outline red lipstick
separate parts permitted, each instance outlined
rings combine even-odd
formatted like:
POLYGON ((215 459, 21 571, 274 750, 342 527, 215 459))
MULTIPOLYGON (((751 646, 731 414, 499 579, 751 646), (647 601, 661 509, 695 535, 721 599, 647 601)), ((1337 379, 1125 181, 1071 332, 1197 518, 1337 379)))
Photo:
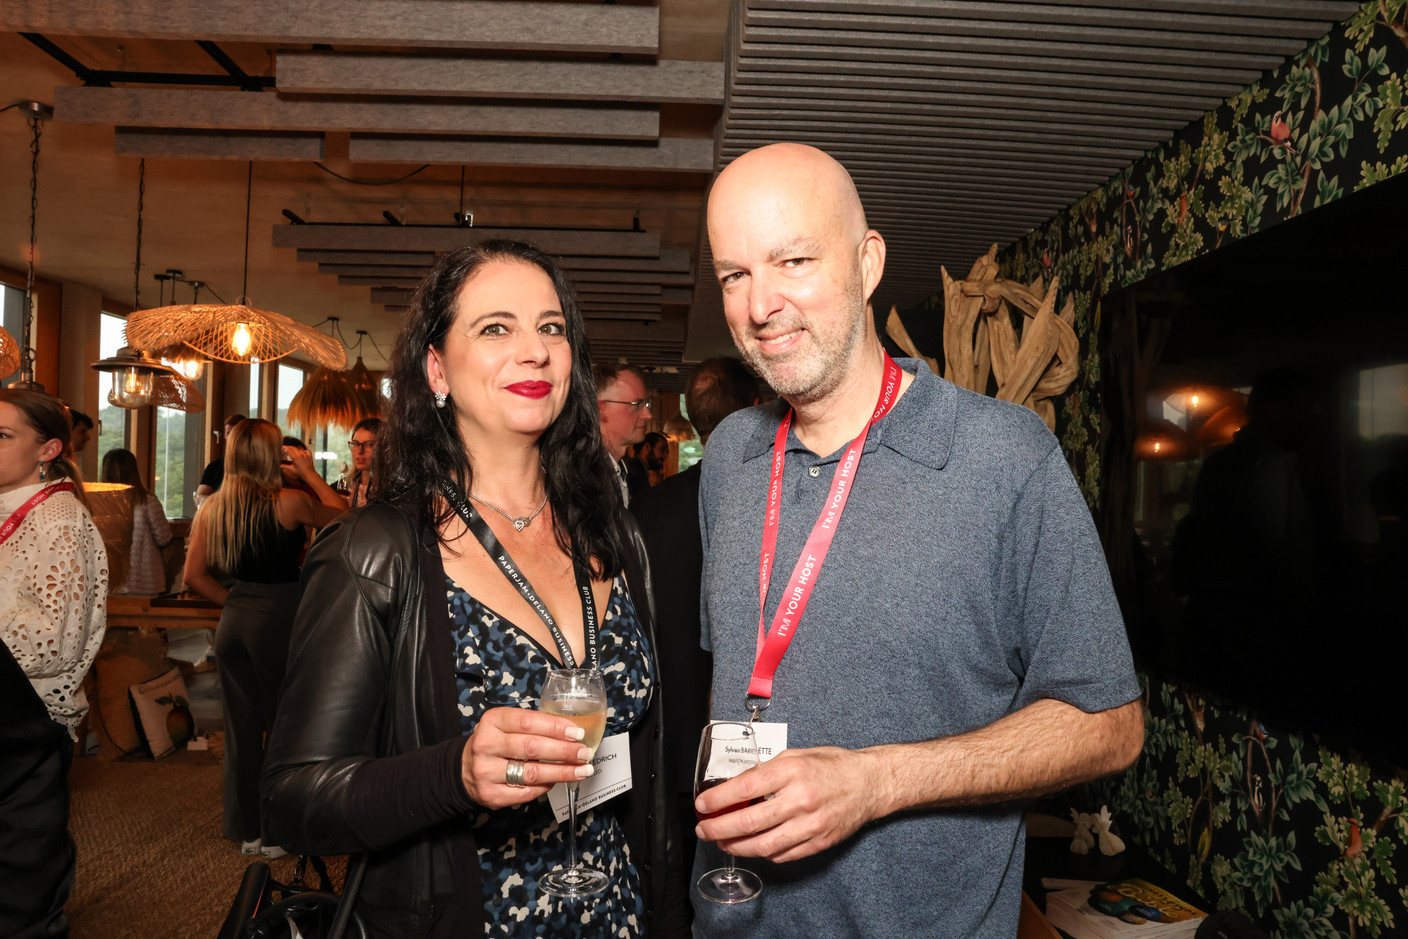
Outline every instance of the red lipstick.
POLYGON ((552 383, 541 381, 525 381, 506 386, 509 392, 533 399, 540 399, 546 397, 552 389, 552 383))

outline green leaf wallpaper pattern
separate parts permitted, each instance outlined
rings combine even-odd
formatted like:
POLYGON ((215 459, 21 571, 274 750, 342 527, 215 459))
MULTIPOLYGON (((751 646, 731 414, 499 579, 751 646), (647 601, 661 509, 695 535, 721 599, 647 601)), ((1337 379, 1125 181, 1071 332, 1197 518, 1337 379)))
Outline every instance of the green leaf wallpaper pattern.
MULTIPOLYGON (((1099 506, 1101 393, 1098 340, 1103 301, 1108 293, 1408 170, 1408 0, 1370 2, 1320 40, 1075 203, 1000 255, 1004 276, 1026 281, 1055 273, 1074 299, 1082 351, 1082 372, 1058 406, 1058 435, 1091 507, 1099 506)), ((1056 813, 1108 804, 1131 839, 1219 909, 1241 909, 1277 939, 1408 936, 1408 803, 1402 769, 1375 768, 1288 729, 1264 727, 1253 710, 1207 699, 1182 685, 1145 682, 1146 744, 1139 762, 1124 774, 1080 788, 1050 803, 1056 813)))

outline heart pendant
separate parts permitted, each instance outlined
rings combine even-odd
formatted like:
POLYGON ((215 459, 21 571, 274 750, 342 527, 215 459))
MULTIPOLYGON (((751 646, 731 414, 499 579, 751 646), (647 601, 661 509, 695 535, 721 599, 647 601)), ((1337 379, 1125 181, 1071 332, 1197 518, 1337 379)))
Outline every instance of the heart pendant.
POLYGON ((529 520, 521 517, 514 517, 513 522, 516 531, 521 532, 526 526, 529 520))

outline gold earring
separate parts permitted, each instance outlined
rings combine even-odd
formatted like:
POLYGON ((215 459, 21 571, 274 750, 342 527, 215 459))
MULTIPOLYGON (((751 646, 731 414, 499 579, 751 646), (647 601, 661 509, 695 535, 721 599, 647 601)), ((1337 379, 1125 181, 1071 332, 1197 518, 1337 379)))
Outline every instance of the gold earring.
POLYGON ((46 481, 46 477, 45 464, 41 461, 39 464, 39 478, 41 483, 46 481))

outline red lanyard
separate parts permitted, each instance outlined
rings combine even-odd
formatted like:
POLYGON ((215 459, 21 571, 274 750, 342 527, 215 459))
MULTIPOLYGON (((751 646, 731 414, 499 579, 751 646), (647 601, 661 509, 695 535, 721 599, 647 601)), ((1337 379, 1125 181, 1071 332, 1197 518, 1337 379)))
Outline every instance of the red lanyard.
POLYGON ((0 527, 0 544, 4 544, 23 521, 31 510, 54 494, 61 491, 74 492, 74 485, 68 481, 63 481, 46 487, 38 492, 11 514, 0 527))
MULTIPOLYGON (((790 644, 838 527, 851 491, 869 430, 890 410, 899 394, 902 372, 888 355, 884 356, 884 378, 872 418, 846 449, 834 473, 829 496, 793 570, 769 632, 764 629, 764 613, 776 551, 780 516, 781 487, 787 442, 793 414, 790 409, 781 422, 775 439, 759 570, 760 615, 755 665, 748 689, 749 698, 770 699, 775 673, 790 644)), ((750 702, 756 717, 759 707, 750 702)))

